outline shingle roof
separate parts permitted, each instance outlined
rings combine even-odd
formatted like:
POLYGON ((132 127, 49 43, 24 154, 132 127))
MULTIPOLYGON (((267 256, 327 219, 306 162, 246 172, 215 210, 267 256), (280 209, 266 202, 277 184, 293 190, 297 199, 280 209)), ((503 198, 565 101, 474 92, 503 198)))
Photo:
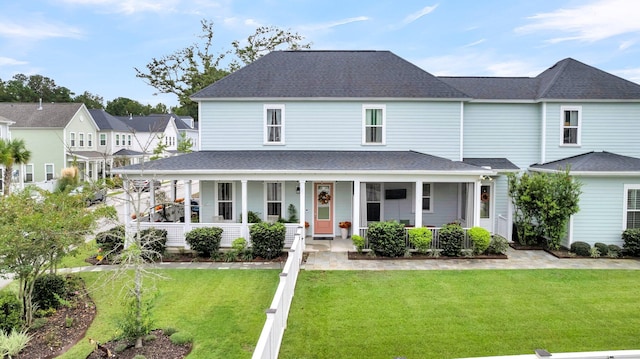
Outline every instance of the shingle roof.
POLYGON ((563 170, 569 166, 571 172, 640 172, 640 159, 636 158, 603 151, 604 152, 590 152, 558 160, 542 164, 535 164, 529 167, 532 169, 549 170, 563 170))
POLYGON ((82 103, 43 103, 40 110, 38 103, 0 103, 0 115, 16 123, 12 125, 12 129, 21 128, 64 128, 83 105, 82 103))
POLYGON ((506 158, 464 158, 462 162, 472 165, 480 167, 487 167, 494 170, 519 170, 519 167, 514 164, 506 158))
POLYGON ((89 111, 95 122, 99 130, 129 131, 130 129, 123 121, 108 113, 102 109, 90 109, 89 111))
POLYGON ((73 151, 69 153, 72 155, 76 155, 83 158, 94 159, 103 159, 105 158, 105 154, 98 151, 73 151))
POLYGON ((147 116, 114 116, 118 119, 123 122, 129 131, 142 132, 164 132, 172 116, 169 114, 154 114, 147 116))
POLYGON ((122 171, 135 173, 141 170, 143 165, 146 173, 152 173, 156 171, 214 171, 218 170, 233 171, 257 170, 262 171, 358 171, 429 171, 486 172, 486 170, 475 166, 430 155, 412 151, 305 151, 258 150, 254 151, 203 151, 190 153, 139 164, 114 169, 115 174, 122 171))
POLYGON ((477 99, 525 100, 533 100, 536 96, 537 85, 539 81, 535 78, 519 77, 506 77, 502 78, 498 77, 438 77, 443 81, 477 99))
POLYGON ((142 152, 132 150, 128 149, 120 149, 120 150, 114 153, 113 152, 113 156, 140 156, 145 154, 142 152))
POLYGON ((388 51, 274 51, 192 95, 192 99, 233 98, 423 98, 454 99, 469 98, 466 94, 450 86, 429 73, 388 51))

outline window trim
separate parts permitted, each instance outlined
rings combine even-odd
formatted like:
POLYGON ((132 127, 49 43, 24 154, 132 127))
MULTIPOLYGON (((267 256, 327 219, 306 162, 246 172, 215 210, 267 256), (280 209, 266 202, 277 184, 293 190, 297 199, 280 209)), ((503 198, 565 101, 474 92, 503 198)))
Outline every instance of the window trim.
POLYGON ((425 197, 429 197, 429 210, 425 210, 423 205, 421 205, 422 209, 422 213, 434 213, 434 194, 433 196, 434 190, 434 183, 432 182, 423 182, 422 200, 424 201, 425 197), (429 185, 430 190, 429 192, 429 196, 425 196, 424 187, 424 185, 429 185))
POLYGON ((386 116, 387 112, 386 109, 386 105, 382 104, 362 104, 362 140, 361 144, 367 146, 381 146, 386 145, 386 127, 387 121, 386 116), (378 127, 380 127, 382 131, 381 138, 381 142, 368 142, 366 137, 367 127, 373 127, 371 126, 367 126, 366 122, 367 118, 367 110, 378 110, 382 110, 382 125, 378 127))
POLYGON ((34 165, 33 163, 32 163, 25 164, 24 182, 26 183, 30 183, 34 182, 34 165), (31 175, 31 181, 27 180, 27 176, 30 175, 31 175), (31 169, 30 171, 28 170, 31 169))
POLYGON ((102 146, 106 146, 107 142, 107 135, 104 133, 100 133, 99 136, 99 145, 102 146))
POLYGON ((581 146, 581 140, 582 118, 582 106, 561 106, 560 115, 560 146, 565 147, 577 147, 581 146), (567 128, 573 128, 576 127, 577 129, 577 134, 576 143, 564 143, 564 130, 567 128), (575 111, 578 113, 577 126, 569 126, 565 126, 564 121, 566 111, 575 111))
POLYGON ((132 144, 132 136, 133 135, 129 134, 127 136, 127 146, 131 146, 132 144))
POLYGON ((232 219, 222 219, 225 221, 235 221, 235 216, 236 218, 234 207, 235 209, 235 182, 231 181, 216 181, 215 184, 215 216, 222 216, 219 212, 219 202, 231 202, 231 213, 232 219), (220 201, 219 194, 218 196, 219 190, 219 185, 224 183, 231 184, 231 200, 220 201))
MULTIPOLYGON (((624 184, 623 203, 622 229, 623 231, 627 229, 627 216, 629 211, 628 208, 628 194, 629 190, 640 190, 640 184, 624 184)), ((640 213, 640 210, 636 210, 639 211, 640 213)))
POLYGON ((70 147, 76 147, 76 133, 74 132, 70 132, 69 135, 70 142, 69 143, 70 147))
POLYGON ((115 134, 115 146, 120 146, 120 134, 115 134))
POLYGON ((263 220, 269 221, 269 215, 268 211, 269 203, 280 203, 280 218, 286 219, 284 211, 285 211, 285 183, 280 181, 269 181, 264 183, 264 209, 265 217, 263 220), (270 184, 280 184, 280 200, 268 200, 268 189, 270 184))
POLYGON ((84 137, 84 133, 80 132, 78 134, 78 147, 85 147, 84 137))
POLYGON ((87 147, 91 148, 92 146, 93 148, 93 134, 91 133, 87 133, 87 147))
POLYGON ((45 163, 44 166, 45 181, 47 181, 55 179, 55 164, 53 163, 45 163), (47 167, 48 166, 50 165, 52 170, 51 173, 51 177, 49 180, 48 176, 47 167))
POLYGON ((285 104, 263 104, 263 145, 285 145, 285 104), (268 119, 267 115, 269 110, 280 110, 281 116, 281 122, 279 126, 280 130, 280 141, 277 142, 273 141, 269 141, 269 127, 276 127, 273 125, 268 125, 268 119))

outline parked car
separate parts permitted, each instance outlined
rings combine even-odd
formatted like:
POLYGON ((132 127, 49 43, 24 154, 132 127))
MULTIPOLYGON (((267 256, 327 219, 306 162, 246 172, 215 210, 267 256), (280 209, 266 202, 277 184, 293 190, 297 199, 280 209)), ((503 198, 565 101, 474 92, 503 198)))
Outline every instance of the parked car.
POLYGON ((133 190, 137 192, 144 191, 142 192, 149 191, 150 189, 150 185, 153 181, 154 189, 158 189, 161 187, 161 183, 159 180, 155 180, 151 181, 146 179, 136 179, 131 181, 131 185, 133 190))
POLYGON ((106 197, 107 193, 106 189, 98 188, 100 189, 91 190, 87 188, 81 186, 71 190, 70 195, 79 195, 83 196, 87 207, 97 203, 103 203, 106 201, 106 197))

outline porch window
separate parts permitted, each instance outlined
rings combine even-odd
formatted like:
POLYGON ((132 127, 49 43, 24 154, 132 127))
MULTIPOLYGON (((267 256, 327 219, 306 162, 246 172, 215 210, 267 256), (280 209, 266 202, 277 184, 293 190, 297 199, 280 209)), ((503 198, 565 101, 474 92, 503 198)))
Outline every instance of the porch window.
POLYGON ((25 166, 25 176, 24 181, 27 182, 33 182, 33 178, 34 166, 33 164, 28 164, 26 165, 25 166))
POLYGON ((45 179, 48 181, 53 179, 54 177, 54 164, 45 164, 45 179))
POLYGON ((87 146, 89 147, 93 147, 93 138, 92 133, 88 133, 87 136, 87 146))
POLYGON ((385 142, 386 105, 363 105, 363 144, 384 144, 385 142))
POLYGON ((232 183, 226 182, 222 182, 217 184, 217 201, 218 215, 224 220, 233 220, 233 187, 232 183))
POLYGON ((381 219, 381 199, 382 185, 379 183, 366 183, 366 204, 367 222, 379 222, 381 219))
POLYGON ((264 144, 284 144, 284 105, 265 105, 264 108, 265 125, 264 134, 264 144))
POLYGON ((100 146, 106 146, 106 141, 107 137, 106 134, 102 133, 99 136, 99 142, 100 146))
POLYGON ((80 133, 78 134, 79 136, 79 147, 84 147, 84 133, 80 133))
POLYGON ((272 221, 276 221, 281 218, 283 214, 282 210, 283 204, 283 200, 282 183, 265 183, 266 191, 267 220, 272 221))
POLYGON ((562 145, 580 145, 580 137, 581 111, 581 107, 562 107, 562 145))
POLYGON ((70 145, 71 147, 75 147, 76 145, 76 134, 72 132, 70 134, 70 145))
POLYGON ((624 225, 626 229, 640 228, 640 185, 625 185, 625 198, 624 225))
POLYGON ((432 191, 431 193, 432 187, 433 187, 431 183, 423 183, 422 200, 422 208, 423 212, 433 212, 433 202, 432 191))

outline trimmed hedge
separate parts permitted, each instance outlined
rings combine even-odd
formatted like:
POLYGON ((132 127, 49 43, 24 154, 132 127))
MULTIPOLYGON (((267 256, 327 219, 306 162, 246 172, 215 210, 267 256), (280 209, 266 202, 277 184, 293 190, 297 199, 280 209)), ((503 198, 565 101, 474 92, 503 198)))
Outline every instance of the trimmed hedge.
POLYGON ((484 253, 490 245, 491 239, 491 235, 489 231, 484 228, 475 226, 469 229, 467 233, 470 239, 473 244, 474 249, 474 253, 479 254, 484 253))
POLYGON ((189 246, 201 256, 207 257, 219 250, 223 229, 218 227, 204 227, 202 228, 196 228, 190 231, 185 235, 185 239, 189 246))
POLYGON ((409 236, 409 241, 415 248, 418 252, 423 254, 428 252, 433 238, 433 233, 429 228, 423 227, 417 228, 412 228, 407 231, 409 236))
POLYGON ((34 283, 33 296, 33 303, 37 304, 39 309, 59 308, 60 304, 58 298, 65 298, 67 294, 67 286, 66 279, 62 276, 50 273, 48 273, 36 278, 34 283))
POLYGON ((609 249, 607 245, 603 243, 598 242, 594 244, 594 247, 598 249, 600 255, 603 256, 607 256, 609 251, 609 249))
POLYGON ((570 247, 570 252, 572 252, 576 254, 576 255, 588 257, 591 256, 591 247, 588 243, 580 241, 579 241, 572 243, 570 247))
POLYGON ((446 256, 460 256, 464 239, 465 233, 460 224, 455 223, 451 223, 442 227, 438 233, 440 245, 442 249, 442 254, 446 256))
POLYGON ((277 222, 276 223, 261 222, 253 225, 250 228, 250 234, 252 245, 252 252, 257 257, 261 257, 265 259, 272 259, 280 256, 284 248, 284 245, 286 233, 286 228, 284 224, 277 222))
POLYGON ((371 249, 378 255, 389 257, 396 257, 403 256, 406 249, 404 225, 397 222, 377 222, 372 224, 368 227, 367 236, 371 249))
POLYGON ((632 256, 640 256, 640 228, 636 228, 630 229, 625 230, 622 234, 624 254, 632 256))
POLYGON ((487 249, 487 253, 494 254, 506 254, 509 247, 509 243, 508 243, 507 239, 499 235, 493 235, 493 236, 490 243, 488 248, 487 249))

